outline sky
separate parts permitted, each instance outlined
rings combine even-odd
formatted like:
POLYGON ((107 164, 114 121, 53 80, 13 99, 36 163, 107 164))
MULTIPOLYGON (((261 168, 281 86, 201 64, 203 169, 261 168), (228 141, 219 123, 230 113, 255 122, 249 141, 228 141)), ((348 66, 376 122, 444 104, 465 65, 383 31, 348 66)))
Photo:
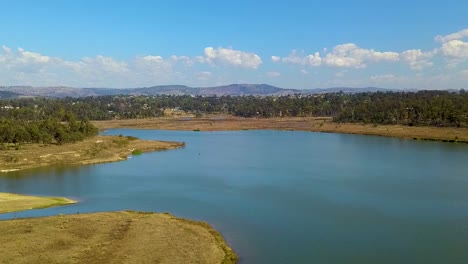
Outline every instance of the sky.
POLYGON ((179 84, 196 87, 214 86, 235 83, 264 83, 286 88, 306 89, 334 87, 376 87, 400 89, 468 89, 468 1, 454 0, 434 1, 387 0, 375 1, 354 0, 350 1, 248 0, 226 1, 192 0, 152 1, 135 0, 131 1, 83 0, 78 1, 46 0, 40 1, 0 0, 0 86, 24 85, 37 86, 106 87, 112 88, 141 87, 170 84, 179 84))

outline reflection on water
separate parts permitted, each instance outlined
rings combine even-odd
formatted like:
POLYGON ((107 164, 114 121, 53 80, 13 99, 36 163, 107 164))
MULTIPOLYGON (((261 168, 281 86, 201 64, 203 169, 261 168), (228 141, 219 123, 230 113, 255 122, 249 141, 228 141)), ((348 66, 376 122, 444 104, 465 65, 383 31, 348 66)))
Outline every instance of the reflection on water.
POLYGON ((142 138, 187 142, 186 148, 157 153, 148 153, 123 162, 94 165, 45 168, 4 174, 0 178, 0 191, 40 195, 65 196, 80 200, 79 204, 69 206, 1 215, 0 219, 69 213, 120 210, 127 209, 164 212, 168 211, 178 216, 207 221, 222 233, 240 256, 243 263, 468 263, 468 163, 468 145, 426 142, 367 136, 281 131, 193 132, 171 131, 111 130, 107 134, 125 134, 142 138))

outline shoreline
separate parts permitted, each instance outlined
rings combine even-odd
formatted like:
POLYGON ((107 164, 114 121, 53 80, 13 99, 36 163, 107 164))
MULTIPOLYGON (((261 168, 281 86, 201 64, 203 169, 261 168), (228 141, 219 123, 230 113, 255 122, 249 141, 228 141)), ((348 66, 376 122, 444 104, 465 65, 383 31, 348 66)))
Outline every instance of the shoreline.
POLYGON ((128 156, 147 152, 162 151, 184 147, 186 143, 148 140, 143 140, 131 137, 121 136, 95 136, 76 143, 69 143, 62 145, 53 145, 29 144, 21 145, 19 151, 13 148, 0 151, 0 174, 23 170, 58 165, 86 165, 122 161, 128 159, 128 156))
POLYGON ((268 119, 246 118, 227 116, 211 116, 200 118, 189 117, 166 117, 143 119, 135 119, 92 121, 93 124, 101 130, 117 128, 138 129, 173 130, 198 131, 263 130, 280 130, 334 133, 367 135, 392 137, 415 140, 435 141, 457 143, 468 143, 468 128, 442 127, 430 127, 395 125, 381 125, 349 123, 335 123, 330 118, 310 117, 274 118, 268 119))
POLYGON ((226 242, 222 235, 207 223, 176 217, 168 213, 163 213, 128 211, 119 211, 115 212, 102 212, 82 214, 76 214, 6 220, 0 220, 0 232, 3 234, 0 239, 4 253, 0 255, 0 262, 9 261, 35 262, 41 260, 60 263, 64 262, 83 263, 95 262, 112 263, 138 263, 145 262, 190 263, 195 260, 201 263, 214 263, 233 264, 238 262, 238 257, 226 242))

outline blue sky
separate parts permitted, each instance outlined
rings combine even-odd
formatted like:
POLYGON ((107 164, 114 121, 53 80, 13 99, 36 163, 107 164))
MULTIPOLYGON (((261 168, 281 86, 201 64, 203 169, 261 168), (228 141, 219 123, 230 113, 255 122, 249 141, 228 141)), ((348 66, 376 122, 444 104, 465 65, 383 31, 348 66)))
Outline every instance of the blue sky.
POLYGON ((390 88, 442 89, 453 88, 468 88, 468 1, 260 1, 84 1, 0 1, 3 12, 0 18, 0 85, 64 86, 91 87, 136 87, 166 84, 183 84, 191 86, 208 86, 235 83, 266 83, 287 88, 308 88, 345 86, 350 87, 376 86, 390 88))

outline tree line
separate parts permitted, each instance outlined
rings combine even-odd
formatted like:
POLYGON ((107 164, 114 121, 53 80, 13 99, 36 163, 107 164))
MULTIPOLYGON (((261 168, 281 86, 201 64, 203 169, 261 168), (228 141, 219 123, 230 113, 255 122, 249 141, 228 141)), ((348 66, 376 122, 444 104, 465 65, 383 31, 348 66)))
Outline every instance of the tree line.
POLYGON ((255 96, 212 96, 208 97, 183 95, 179 96, 172 95, 148 96, 119 95, 77 98, 68 97, 59 99, 45 98, 27 98, 0 100, 0 117, 11 118, 18 120, 41 120, 45 117, 64 110, 75 115, 80 119, 98 120, 143 118, 164 116, 164 110, 175 109, 193 113, 197 115, 219 113, 243 117, 271 118, 276 117, 307 117, 311 116, 330 117, 337 122, 352 122, 382 124, 393 124, 468 127, 468 94, 463 89, 458 92, 440 91, 397 92, 384 92, 348 94, 342 92, 316 95, 303 95, 299 94, 279 97, 269 96, 265 97, 255 96))
POLYGON ((60 144, 79 141, 83 140, 87 137, 97 135, 98 131, 96 127, 90 123, 88 119, 78 120, 73 113, 67 112, 62 109, 53 115, 45 116, 39 119, 28 119, 24 118, 18 119, 12 118, 0 117, 0 143, 4 146, 8 144, 13 144, 17 145, 24 143, 35 143, 52 144, 50 143, 60 144))

